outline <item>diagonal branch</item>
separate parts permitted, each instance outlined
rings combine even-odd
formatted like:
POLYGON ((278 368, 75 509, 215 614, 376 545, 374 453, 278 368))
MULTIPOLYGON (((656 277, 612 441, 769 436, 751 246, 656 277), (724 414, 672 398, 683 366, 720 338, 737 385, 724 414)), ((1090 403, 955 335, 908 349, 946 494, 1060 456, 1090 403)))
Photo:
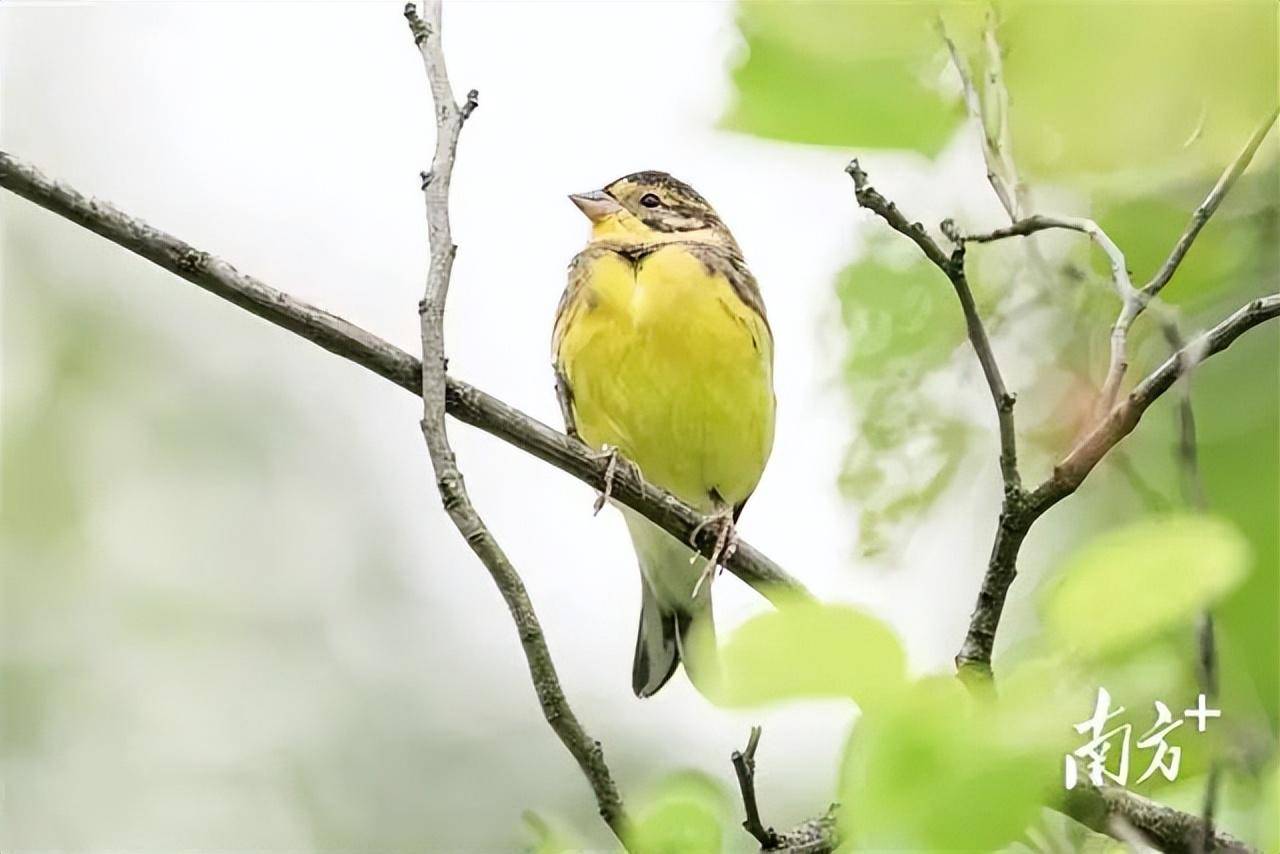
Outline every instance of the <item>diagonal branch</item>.
POLYGON ((845 169, 855 184, 855 196, 859 205, 878 214, 891 227, 916 243, 927 258, 947 276, 961 304, 970 341, 979 361, 997 412, 1000 440, 1000 464, 1006 495, 1020 493, 1021 481, 1017 466, 1016 437, 1013 409, 1015 398, 1007 390, 965 274, 963 244, 951 255, 947 255, 928 234, 920 223, 911 222, 889 201, 871 186, 867 175, 855 158, 845 169))
POLYGON ((956 661, 962 676, 989 677, 995 636, 1008 590, 1016 575, 1017 552, 1030 527, 1054 505, 1076 491, 1099 461, 1135 428, 1149 406, 1195 363, 1223 351, 1242 334, 1257 325, 1280 316, 1280 294, 1274 294, 1253 301, 1183 347, 1137 385, 1127 397, 1118 403, 1075 446, 1054 468, 1052 475, 1028 494, 1009 520, 1003 517, 995 548, 1002 559, 989 564, 965 640, 956 661))
POLYGON ((1052 476, 1030 494, 1030 503, 1040 512, 1075 491, 1106 453, 1133 430, 1149 406, 1193 366, 1226 349, 1245 332, 1257 325, 1280 316, 1280 292, 1253 300, 1173 354, 1153 372, 1135 386, 1126 398, 1115 405, 1107 416, 1077 443, 1062 461, 1055 467, 1052 476))
MULTIPOLYGON (((366 330, 237 270, 228 262, 124 212, 107 202, 86 196, 67 184, 49 178, 34 166, 0 150, 0 186, 111 241, 223 299, 383 377, 415 395, 420 395, 422 367, 417 358, 366 330)), ((484 431, 568 473, 596 489, 603 490, 605 462, 584 445, 473 386, 453 378, 447 378, 446 410, 452 417, 484 431)), ((665 491, 643 480, 631 467, 621 467, 614 478, 611 496, 660 526, 685 543, 703 520, 698 512, 665 491)), ((724 566, 778 605, 795 598, 812 598, 804 586, 761 552, 743 541, 724 566)), ((697 541, 703 554, 709 556, 714 546, 714 534, 704 531, 697 541)))
MULTIPOLYGON (((1192 370, 1195 366, 1191 359, 1186 359, 1183 375, 1178 381, 1177 418, 1179 438, 1176 457, 1180 473, 1184 503, 1197 512, 1204 513, 1208 506, 1198 455, 1197 432, 1191 393, 1192 370)), ((1215 620, 1211 608, 1206 607, 1201 614, 1196 631, 1198 653, 1197 679, 1200 690, 1212 704, 1218 693, 1218 665, 1215 620)), ((1201 815, 1204 827, 1199 844, 1200 852, 1211 850, 1211 835, 1213 831, 1221 769, 1220 758, 1211 752, 1202 801, 1201 815)), ((1184 349, 1185 342, 1176 322, 1169 322, 1162 326, 1167 342, 1176 353, 1184 349)))
POLYGON ((1168 257, 1156 274, 1142 289, 1144 296, 1151 297, 1157 295, 1170 280, 1202 229, 1217 209, 1234 184, 1249 164, 1280 113, 1279 108, 1273 110, 1253 134, 1236 158, 1227 167, 1209 193, 1193 213, 1187 226, 1168 257))
POLYGON ((1099 411, 1104 412, 1112 407, 1117 400, 1128 366, 1126 350, 1127 331, 1155 297, 1170 280, 1200 231, 1252 159, 1277 116, 1277 111, 1273 111, 1251 137, 1240 153, 1226 169, 1206 198, 1193 214, 1187 228, 1176 244, 1169 257, 1153 279, 1140 290, 1126 289, 1121 293, 1122 306, 1111 331, 1111 359, 1100 397, 1099 411))
POLYGON ((1280 314, 1280 294, 1257 299, 1175 353, 1122 400, 1105 410, 1095 425, 1055 468, 1051 477, 1031 492, 1023 489, 1017 475, 1012 407, 1013 396, 1006 391, 979 316, 963 268, 965 243, 1028 235, 1048 228, 1067 228, 1085 233, 1098 242, 1110 259, 1116 289, 1126 295, 1140 293, 1132 287, 1120 251, 1092 221, 1057 217, 1033 216, 983 235, 961 236, 949 220, 943 228, 959 245, 949 257, 918 223, 910 222, 895 205, 870 186, 868 178, 855 159, 846 170, 854 178, 856 200, 916 244, 925 256, 948 277, 961 299, 972 344, 984 369, 1000 417, 1001 439, 1001 467, 1005 485, 1005 494, 988 564, 966 637, 956 661, 960 677, 973 686, 985 685, 990 676, 994 642, 1009 587, 1016 576, 1018 551, 1031 527, 1044 512, 1077 489, 1100 459, 1135 428, 1148 406, 1194 364, 1222 350, 1246 330, 1280 314))
POLYGON ((464 123, 476 105, 477 93, 472 90, 461 108, 453 98, 441 42, 441 6, 439 0, 427 0, 425 21, 410 2, 403 11, 423 60, 432 95, 437 132, 431 172, 422 176, 431 256, 424 297, 419 308, 423 352, 421 382, 423 407, 422 430, 444 508, 464 539, 489 572, 504 599, 516 624, 533 685, 547 721, 580 767, 594 791, 600 815, 625 847, 628 834, 628 821, 620 795, 604 759, 601 744, 590 737, 575 716, 566 699, 540 625, 522 579, 473 506, 448 439, 446 417, 447 383, 443 334, 444 313, 456 247, 452 241, 449 217, 449 189, 459 135, 464 123))
POLYGON ((1061 810, 1077 821, 1098 832, 1115 836, 1114 827, 1119 824, 1138 830, 1142 842, 1168 854, 1198 854, 1210 850, 1231 854, 1258 854, 1256 849, 1230 834, 1215 828, 1197 816, 1166 806, 1123 788, 1112 786, 1081 786, 1064 794, 1061 810))
POLYGON ((994 134, 984 112, 984 102, 980 97, 968 62, 947 31, 945 23, 940 15, 935 19, 935 26, 949 53, 952 64, 960 78, 963 99, 969 116, 978 126, 987 179, 1010 219, 1017 220, 1022 214, 1022 200, 1016 172, 1011 158, 1006 151, 1009 135, 1007 116, 1007 92, 1000 84, 1002 72, 999 49, 995 39, 993 13, 989 11, 984 39, 992 66, 987 72, 991 83, 988 92, 999 91, 993 109, 998 112, 994 122, 994 134))

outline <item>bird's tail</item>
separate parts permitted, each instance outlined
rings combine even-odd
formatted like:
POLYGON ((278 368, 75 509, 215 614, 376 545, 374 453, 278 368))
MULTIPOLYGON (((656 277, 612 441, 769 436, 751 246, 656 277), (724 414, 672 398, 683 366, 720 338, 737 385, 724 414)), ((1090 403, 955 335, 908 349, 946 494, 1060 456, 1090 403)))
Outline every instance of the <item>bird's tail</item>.
POLYGON ((718 674, 715 634, 711 601, 711 583, 704 583, 693 593, 706 561, 640 515, 623 508, 640 566, 642 578, 642 601, 632 678, 634 693, 641 698, 653 695, 668 681, 682 661, 692 684, 704 695, 713 690, 718 674))

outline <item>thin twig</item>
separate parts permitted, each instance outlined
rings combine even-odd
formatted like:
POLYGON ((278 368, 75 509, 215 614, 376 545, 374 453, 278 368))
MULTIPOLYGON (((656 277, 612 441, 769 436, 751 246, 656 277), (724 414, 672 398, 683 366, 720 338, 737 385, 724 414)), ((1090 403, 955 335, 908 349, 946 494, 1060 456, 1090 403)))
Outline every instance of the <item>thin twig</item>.
POLYGON ((870 185, 868 177, 855 158, 845 169, 855 184, 855 196, 859 205, 877 214, 891 227, 913 241, 925 255, 950 281, 962 307, 969 339, 979 361, 996 409, 1000 440, 1000 465, 1006 496, 1021 494, 1021 480, 1017 465, 1016 432, 1013 412, 1015 399, 1007 390, 965 274, 963 243, 952 256, 945 253, 918 222, 911 222, 889 201, 870 185))
POLYGON ((978 123, 981 136, 981 146, 988 180, 1010 219, 1015 220, 1021 217, 1019 204, 1013 185, 1005 171, 1006 164, 1000 153, 1000 140, 991 135, 984 113, 984 105, 978 94, 968 62, 948 33, 940 15, 935 22, 940 37, 948 49, 953 66, 960 78, 965 105, 970 118, 978 123))
POLYGON ((760 816, 754 782, 755 766, 755 754, 762 732, 761 726, 755 726, 751 729, 747 747, 742 751, 733 751, 731 758, 738 781, 744 807, 745 815, 743 826, 759 843, 763 851, 776 850, 782 838, 772 828, 764 825, 760 816))
POLYGON ((600 815, 625 847, 629 836, 628 821, 620 795, 604 759, 601 744, 589 736, 575 716, 566 699, 540 625, 522 579, 473 506, 448 439, 446 418, 447 388, 443 334, 443 318, 456 248, 452 241, 449 217, 449 189, 459 135, 466 119, 475 108, 477 97, 474 89, 461 107, 454 101, 441 42, 441 3, 437 0, 427 0, 424 20, 411 2, 403 11, 423 60, 431 92, 436 122, 436 143, 429 176, 424 175, 423 182, 431 260, 419 313, 423 352, 422 367, 423 433, 444 508, 464 539, 489 572, 507 604, 518 631, 535 691, 547 721, 577 762, 595 794, 600 815))
POLYGON ((1010 189, 1014 208, 1008 211, 1011 220, 1019 219, 1029 214, 1026 186, 1020 179, 1013 154, 1012 133, 1010 119, 1010 95, 1003 76, 1003 57, 997 34, 998 22, 996 9, 992 6, 987 11, 984 24, 983 38, 987 56, 986 81, 987 102, 992 103, 997 114, 995 124, 996 134, 994 138, 995 150, 1002 168, 1005 182, 1010 189))
POLYGON ((1085 233, 1097 242, 1110 258, 1116 289, 1126 295, 1134 293, 1119 248, 1088 219, 1034 216, 987 234, 961 236, 949 222, 943 227, 959 245, 954 255, 947 256, 919 223, 911 223, 896 206, 871 187, 868 178, 855 159, 846 170, 854 179, 856 200, 914 243, 951 281, 961 299, 972 344, 987 377, 1000 416, 1002 473, 1005 484, 1005 494, 987 568, 965 640, 955 661, 961 678, 975 688, 988 685, 995 638, 1008 590, 1016 575, 1019 550, 1033 523, 1052 506, 1076 490, 1099 460, 1134 428, 1149 405, 1190 365, 1191 354, 1197 354, 1196 361, 1220 351, 1246 330, 1280 313, 1280 294, 1256 300, 1183 349, 1139 384, 1125 400, 1112 406, 1054 469, 1053 475, 1033 491, 1024 491, 1017 476, 1012 398, 1005 389, 973 301, 963 269, 965 242, 982 242, 1054 228, 1067 228, 1085 233), (1008 400, 1008 413, 999 403, 1008 400))
MULTIPOLYGON (((1178 381, 1178 404, 1176 410, 1178 437, 1176 453, 1184 504, 1198 512, 1206 512, 1208 503, 1199 464, 1197 433, 1191 394, 1191 383, 1197 354, 1184 358, 1183 375, 1178 381)), ((1201 691, 1210 703, 1217 699, 1218 667, 1215 623, 1212 611, 1207 606, 1201 615, 1196 628, 1197 658, 1197 680, 1201 691)), ((1221 766, 1219 758, 1211 751, 1202 802, 1201 817, 1203 828, 1198 844, 1198 852, 1209 852, 1214 848, 1213 831, 1221 766)), ((1176 322, 1171 319, 1162 326, 1167 342, 1176 354, 1185 350, 1185 342, 1176 322)))
POLYGON ((1141 290, 1147 298, 1158 294, 1171 279, 1202 229, 1219 206, 1236 181, 1249 164, 1280 113, 1280 107, 1272 111, 1251 137, 1238 155, 1226 168, 1210 192, 1193 213, 1187 226, 1168 257, 1154 276, 1141 290))
POLYGON ((1130 299, 1135 292, 1127 268, 1123 252, 1093 220, 1087 218, 1036 214, 1016 221, 1009 225, 988 232, 971 234, 960 234, 952 228, 951 233, 958 242, 974 242, 983 243, 1016 236, 1028 236, 1040 231, 1055 229, 1073 230, 1087 235, 1104 253, 1108 259, 1113 287, 1122 299, 1130 299))
POLYGON ((1111 331, 1111 358, 1100 396, 1098 411, 1105 412, 1111 408, 1118 397, 1128 366, 1126 348, 1127 333, 1132 324, 1171 278, 1197 236, 1250 161, 1276 118, 1277 111, 1273 111, 1253 135, 1237 157, 1226 169, 1210 193, 1193 214, 1187 228, 1176 244, 1168 259, 1149 284, 1137 291, 1127 290, 1122 295, 1122 306, 1111 331))
MULTIPOLYGON (((960 77, 969 115, 976 123, 988 181, 1012 223, 1030 216, 1030 200, 1026 185, 1020 178, 1014 157, 1010 116, 1010 97, 1003 75, 1003 52, 997 36, 998 20, 995 7, 987 9, 983 30, 983 40, 986 57, 983 93, 979 96, 966 60, 948 34, 941 18, 936 19, 939 34, 947 48, 953 65, 960 77)), ((1038 284, 1039 300, 1053 293, 1052 272, 1036 240, 1030 237, 1025 246, 1027 260, 1034 273, 1033 280, 1038 284)))
MULTIPOLYGON (((228 262, 124 212, 109 203, 85 195, 65 183, 51 179, 34 166, 0 150, 0 186, 131 251, 191 283, 376 374, 417 396, 421 393, 421 363, 416 357, 346 320, 307 303, 237 270, 228 262)), ((603 489, 606 461, 584 444, 544 424, 479 389, 455 378, 447 379, 447 411, 452 417, 482 430, 562 470, 597 490, 603 489)), ((685 544, 704 517, 690 506, 644 480, 630 467, 620 467, 613 481, 612 497, 638 512, 685 544)), ((776 603, 813 598, 803 585, 757 549, 742 541, 724 567, 776 603)), ((709 533, 698 539, 700 552, 708 556, 714 547, 715 536, 709 533)))
POLYGON ((1002 517, 993 551, 966 637, 956 661, 963 677, 984 679, 989 676, 995 637, 1007 593, 1016 575, 1016 559, 1021 543, 1033 524, 1054 505, 1076 491, 1099 461, 1136 427, 1148 407, 1186 371, 1192 354, 1199 354, 1200 361, 1223 351, 1245 331, 1280 315, 1280 293, 1251 301, 1207 332, 1193 340, 1144 379, 1082 438, 1054 468, 1052 475, 1030 492, 1014 514, 1002 517))

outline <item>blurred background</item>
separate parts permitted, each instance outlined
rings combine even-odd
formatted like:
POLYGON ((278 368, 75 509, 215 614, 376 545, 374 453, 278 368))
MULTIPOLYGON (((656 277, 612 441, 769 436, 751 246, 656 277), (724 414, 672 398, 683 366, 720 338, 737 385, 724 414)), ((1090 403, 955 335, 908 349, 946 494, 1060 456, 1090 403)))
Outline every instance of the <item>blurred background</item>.
MULTIPOLYGON (((584 846, 609 846, 583 779, 541 717, 503 601, 439 508, 412 396, 9 194, 3 194, 0 546, 0 846, 8 850, 511 850, 534 842, 524 811, 584 846)), ((452 190, 456 264, 446 326, 451 372, 547 423, 560 426, 548 357, 552 314, 587 225, 565 197, 642 168, 664 169, 698 187, 734 231, 763 290, 777 344, 778 430, 772 460, 740 531, 827 601, 851 603, 893 626, 915 674, 950 673, 984 567, 1000 499, 993 415, 951 288, 898 237, 856 207, 844 165, 856 153, 878 188, 929 227, 949 216, 973 231, 1006 223, 932 19, 939 4, 455 3, 445 7, 445 45, 455 89, 479 89, 481 106, 464 131, 452 190)), ((282 289, 413 351, 427 253, 418 172, 428 164, 434 134, 425 79, 397 3, 6 4, 0 11, 0 140, 5 149, 282 289)), ((1094 216, 1124 249, 1137 282, 1155 271, 1202 197, 1276 99, 1274 3, 1011 6, 1001 14, 1015 153, 1038 210, 1094 216)), ((591 517, 591 489, 484 434, 454 423, 451 436, 475 502, 527 582, 570 701, 636 806, 680 770, 713 778, 734 815, 730 753, 763 723, 759 788, 769 823, 788 827, 830 803, 857 708, 845 700, 782 702, 743 711, 712 707, 680 676, 653 700, 636 701, 628 684, 639 592, 631 547, 616 512, 591 517)), ((1193 389, 1209 505, 1249 539, 1253 570, 1221 605, 1224 719, 1231 724, 1233 831, 1264 833, 1249 798, 1275 770, 1277 688, 1277 329, 1259 328, 1195 373, 1193 389)), ((1040 277, 1016 243, 972 250, 972 276, 1010 387, 1018 391, 1025 468, 1038 483, 1083 424, 1106 364, 1107 326, 1117 311, 1102 261, 1076 236, 1048 235, 1036 245, 1063 278, 1040 277)), ((1096 531, 1181 506, 1171 397, 1029 539, 1005 615, 999 654, 1036 635, 1039 582, 1096 531)), ((1165 292, 1191 334, 1278 282, 1275 132, 1165 292)), ((1190 631, 1152 642, 1164 700, 1195 696, 1190 631)), ((726 631, 769 607, 728 574, 717 582, 717 620, 726 631)), ((1135 330, 1132 376, 1142 376, 1168 353, 1153 323, 1135 330)), ((962 50, 980 53, 981 9, 945 10, 962 50)), ((1160 797, 1195 806, 1204 757, 1160 797)), ((724 845, 745 851, 751 839, 731 829, 724 845)), ((1103 613, 1124 620, 1127 602, 1102 602, 1103 613)), ((1084 720, 1094 699, 1086 692, 1069 714, 1084 720)))

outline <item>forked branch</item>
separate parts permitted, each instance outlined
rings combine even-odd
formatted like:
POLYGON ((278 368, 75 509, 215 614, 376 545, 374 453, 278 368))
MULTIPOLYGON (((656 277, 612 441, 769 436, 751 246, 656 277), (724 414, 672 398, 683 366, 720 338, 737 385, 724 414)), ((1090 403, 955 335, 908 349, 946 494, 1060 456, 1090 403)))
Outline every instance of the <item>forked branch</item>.
POLYGON ((422 176, 431 259, 423 299, 419 308, 423 352, 421 382, 423 408, 422 429, 444 509, 460 533, 493 578, 515 622, 532 682, 545 718, 584 773, 594 793, 600 815, 625 847, 629 836, 628 822, 620 794, 604 759, 601 744, 589 736, 576 717, 565 696, 539 622, 522 579, 473 506, 449 442, 446 423, 447 389, 443 333, 443 320, 456 246, 452 242, 449 214, 449 189, 458 141, 464 122, 475 108, 478 94, 473 90, 462 107, 454 99, 441 42, 441 6, 438 0, 427 0, 425 21, 410 2, 403 11, 423 60, 431 92, 436 126, 436 143, 430 171, 422 176))
POLYGON ((734 751, 731 759, 738 781, 745 812, 745 819, 742 826, 757 840, 763 851, 777 850, 782 838, 770 827, 766 827, 761 820, 755 788, 755 755, 762 733, 761 726, 754 726, 751 730, 748 742, 743 751, 734 751))
MULTIPOLYGON (((124 212, 108 202, 85 195, 70 185, 50 178, 33 165, 0 150, 0 187, 111 241, 191 283, 384 378, 419 397, 423 370, 419 359, 366 330, 237 270, 232 264, 124 212)), ((477 388, 454 378, 447 378, 447 414, 488 433, 577 478, 597 490, 604 489, 605 461, 583 444, 477 388)), ((631 467, 620 467, 613 481, 611 497, 638 512, 686 543, 704 519, 696 510, 643 478, 631 467)), ((803 585, 757 549, 743 541, 724 566, 776 604, 812 597, 803 585)), ((696 540, 704 556, 709 556, 714 546, 714 534, 706 532, 696 540)))
POLYGON ((996 409, 1000 440, 1000 464, 1006 494, 1015 494, 1021 491, 1021 481, 1017 465, 1016 433, 1013 413, 1015 398, 1008 392, 967 279, 964 267, 964 248, 962 244, 950 255, 943 251, 919 222, 912 222, 894 205, 871 186, 867 175, 855 158, 845 169, 855 184, 855 196, 859 205, 877 214, 892 228, 912 240, 924 254, 950 281, 962 308, 969 339, 980 364, 996 409))

